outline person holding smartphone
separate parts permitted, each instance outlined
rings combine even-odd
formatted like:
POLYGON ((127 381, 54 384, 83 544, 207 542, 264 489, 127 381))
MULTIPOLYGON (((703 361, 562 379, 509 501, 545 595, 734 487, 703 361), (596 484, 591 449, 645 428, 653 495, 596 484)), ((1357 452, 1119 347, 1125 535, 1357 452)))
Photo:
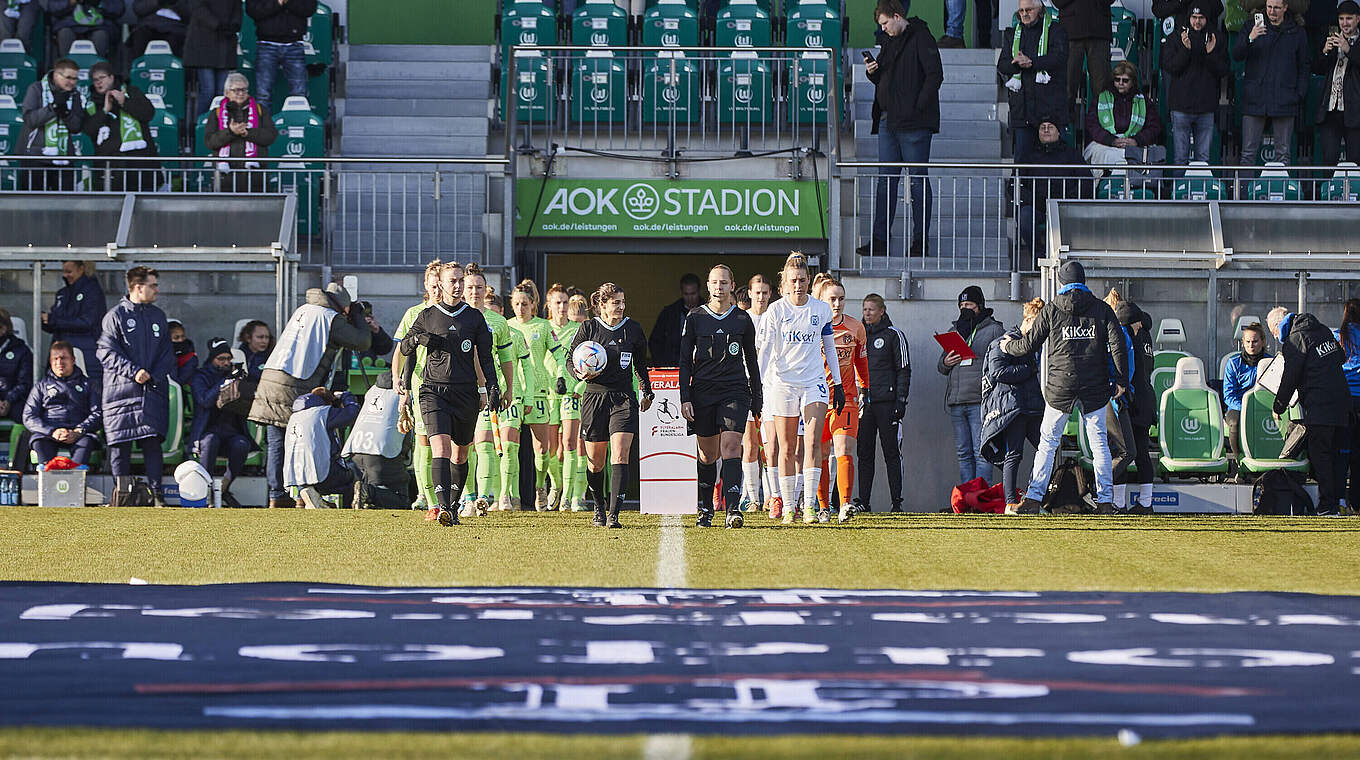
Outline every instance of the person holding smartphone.
POLYGON ((1360 52, 1356 46, 1360 41, 1360 5, 1354 0, 1344 0, 1337 6, 1337 19, 1323 43, 1321 54, 1313 61, 1312 72, 1325 77, 1323 96, 1316 113, 1317 133, 1321 148, 1321 163, 1325 166, 1335 165, 1340 158, 1343 143, 1348 161, 1360 160, 1360 52))
POLYGON ((1162 44, 1160 65, 1167 77, 1167 98, 1170 111, 1175 164, 1186 164, 1191 160, 1209 162, 1221 83, 1230 70, 1227 54, 1228 46, 1217 23, 1217 16, 1213 8, 1193 3, 1187 15, 1178 21, 1179 31, 1162 44))
POLYGON ((1271 125, 1277 161, 1291 163, 1290 149, 1296 116, 1305 102, 1310 74, 1306 34, 1295 20, 1286 0, 1266 0, 1265 14, 1256 14, 1254 23, 1246 33, 1238 35, 1231 51, 1234 59, 1245 61, 1243 88, 1243 131, 1240 163, 1245 166, 1255 165, 1266 125, 1271 125))

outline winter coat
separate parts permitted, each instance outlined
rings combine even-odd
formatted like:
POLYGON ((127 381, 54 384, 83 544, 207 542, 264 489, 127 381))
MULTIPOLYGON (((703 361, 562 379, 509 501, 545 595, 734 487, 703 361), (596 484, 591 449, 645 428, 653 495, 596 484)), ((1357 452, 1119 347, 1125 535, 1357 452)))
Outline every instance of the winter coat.
MULTIPOLYGON (((308 378, 296 378, 280 370, 263 368, 248 420, 285 428, 291 415, 294 399, 316 387, 324 386, 329 379, 337 352, 344 347, 364 352, 371 345, 372 333, 366 328, 353 326, 342 313, 336 312, 331 322, 328 343, 316 368, 308 378)), ((333 308, 325 292, 317 287, 306 292, 306 304, 333 308)), ((282 348, 281 342, 274 350, 282 348)))
POLYGON ((1066 28, 1069 40, 1112 40, 1111 16, 1110 9, 1113 0, 1054 0, 1054 5, 1059 9, 1059 19, 1066 28))
POLYGON ((1342 328, 1347 332, 1343 341, 1340 329, 1335 333, 1346 354, 1346 361, 1343 366, 1352 397, 1360 397, 1360 327, 1353 323, 1342 328))
POLYGON ((1348 426, 1352 407, 1350 389, 1343 368, 1346 354, 1333 332, 1312 314, 1289 314, 1281 325, 1281 357, 1285 363, 1274 410, 1278 414, 1283 414, 1293 393, 1298 392, 1304 425, 1348 426))
POLYGON ((873 324, 864 323, 866 333, 869 386, 869 399, 871 403, 898 404, 905 406, 909 395, 911 372, 908 341, 903 331, 893 325, 886 312, 879 321, 873 324))
POLYGON ((118 29, 119 20, 126 10, 124 0, 83 0, 83 5, 97 7, 103 17, 99 24, 85 25, 77 23, 75 16, 75 7, 70 4, 69 0, 41 0, 41 4, 47 15, 51 33, 55 33, 63 29, 71 28, 82 29, 103 29, 114 35, 118 29))
MULTIPOLYGON (((983 362, 983 377, 981 451, 986 459, 999 467, 1005 455, 1004 431, 1020 415, 1038 416, 1044 413, 1044 399, 1038 382, 1039 364, 1037 352, 1015 357, 1001 350, 1000 337, 988 346, 983 362)), ((1021 336, 1017 329, 1005 334, 1013 339, 1021 336)))
POLYGON ((1077 199, 1093 196, 1093 184, 1090 170, 1079 152, 1061 139, 1051 144, 1035 142, 1032 148, 1016 157, 1016 165, 1063 165, 1071 168, 1020 168, 1022 205, 1032 205, 1041 213, 1050 197, 1062 199, 1077 199))
MULTIPOLYGON (((1187 18, 1192 8, 1198 8, 1209 20, 1210 26, 1217 26, 1217 20, 1223 16, 1224 7, 1220 0, 1154 0, 1151 6, 1152 14, 1158 19, 1165 19, 1169 17, 1174 17, 1179 20, 1187 18)), ((1179 29, 1182 24, 1178 24, 1176 34, 1179 34, 1179 29)))
POLYGON ((97 433, 103 424, 100 403, 101 389, 76 367, 73 374, 65 378, 59 378, 49 370, 31 390, 23 407, 22 423, 28 430, 37 435, 49 437, 59 428, 73 429, 78 428, 87 434, 97 433))
POLYGON ((943 364, 946 353, 942 351, 937 366, 937 372, 948 377, 945 402, 947 406, 982 403, 982 392, 983 360, 987 347, 995 340, 1004 334, 1004 327, 992 317, 992 310, 984 308, 971 331, 962 328, 957 320, 950 328, 960 334, 979 358, 963 362, 951 368, 943 364))
POLYGON ((1306 100, 1310 71, 1306 32, 1287 15, 1279 26, 1272 26, 1267 22, 1265 34, 1252 43, 1248 39, 1248 25, 1236 36, 1232 49, 1233 59, 1245 61, 1242 110, 1245 115, 1295 117, 1306 100))
POLYGON ((943 68, 937 44, 926 22, 916 17, 907 19, 907 28, 897 37, 885 36, 880 47, 877 71, 866 76, 875 86, 875 100, 881 110, 886 128, 895 131, 928 130, 932 133, 938 133, 940 120, 939 91, 943 81, 943 68))
POLYGON ((1069 108, 1067 92, 1067 67, 1069 48, 1067 33, 1061 22, 1054 21, 1050 24, 1047 54, 1039 57, 1038 51, 1043 25, 1041 19, 1031 26, 1018 25, 1005 33, 996 67, 1003 85, 1017 72, 1022 79, 1019 92, 1006 89, 1011 126, 1036 128, 1042 120, 1050 119, 1061 128, 1069 123, 1069 108), (1020 33, 1020 52, 1033 60, 1033 66, 1023 69, 1013 62, 1013 35, 1020 33), (1043 84, 1036 82, 1036 76, 1041 72, 1048 72, 1050 82, 1043 84))
MULTIPOLYGON (((206 364, 197 370, 189 383, 195 406, 195 414, 190 433, 189 441, 194 442, 200 441, 206 433, 211 432, 222 434, 237 434, 250 437, 246 427, 246 419, 242 416, 217 407, 218 394, 222 385, 228 378, 228 373, 221 372, 211 364, 206 364)), ((256 448, 252 440, 252 448, 256 448)))
POLYGON ((1270 352, 1265 352, 1253 362, 1248 361, 1245 352, 1240 351, 1229 359, 1222 380, 1222 396, 1226 409, 1232 411, 1241 411, 1243 396, 1255 385, 1260 361, 1271 357, 1270 352))
POLYGON ((1078 402, 1084 412, 1101 410, 1112 397, 1112 383, 1124 384, 1128 368, 1124 334, 1111 308, 1083 286, 1069 286, 1060 289, 1059 294, 1044 306, 1027 333, 1007 344, 1004 350, 1014 356, 1030 354, 1042 345, 1047 349, 1047 373, 1044 380, 1044 396, 1047 406, 1068 414, 1078 402), (1111 374, 1111 359, 1114 364, 1114 378, 1111 374))
POLYGON ((674 367, 679 366, 681 336, 684 322, 689 311, 682 298, 664 307, 659 314, 649 339, 649 366, 674 367))
POLYGON ((193 4, 190 0, 134 0, 133 9, 136 16, 136 27, 149 31, 174 36, 185 34, 187 24, 192 16, 193 4), (157 13, 163 9, 172 11, 180 17, 179 22, 157 13))
POLYGON ((246 343, 238 343, 238 347, 246 357, 245 368, 249 377, 258 380, 263 370, 263 366, 268 359, 270 351, 254 352, 250 351, 246 343))
POLYGON ((1152 318, 1143 311, 1141 321, 1142 327, 1136 335, 1132 335, 1133 353, 1131 360, 1133 364, 1133 373, 1132 386, 1129 390, 1131 395, 1130 420, 1132 425, 1139 428, 1147 428, 1157 423, 1159 413, 1158 402, 1151 380, 1154 361, 1154 350, 1151 330, 1152 318))
MULTIPOLYGON (((1163 129, 1156 102, 1145 96, 1145 124, 1132 138, 1140 148, 1160 144, 1163 134, 1163 129)), ((1137 88, 1124 95, 1117 94, 1112 84, 1108 91, 1114 96, 1113 109, 1113 127, 1121 133, 1127 129, 1131 121, 1135 96, 1140 93, 1137 88)), ((1102 127, 1099 118, 1099 111, 1094 98, 1086 114, 1086 130, 1089 140, 1107 146, 1113 146, 1116 136, 1102 127)))
POLYGON ((1170 111, 1199 114, 1215 112, 1218 107, 1222 80, 1231 71, 1227 56, 1229 41, 1226 33, 1212 22, 1200 31, 1189 30, 1190 46, 1189 50, 1182 44, 1179 31, 1182 25, 1177 25, 1174 32, 1162 41, 1160 66, 1167 76, 1167 105, 1170 111), (1215 34, 1215 49, 1211 52, 1205 52, 1208 32, 1215 34))
POLYGON ((192 0, 185 41, 183 63, 186 68, 235 69, 238 64, 237 46, 238 40, 237 35, 241 29, 243 8, 240 0, 192 0))
POLYGON ((102 376, 102 366, 96 357, 96 343, 107 308, 105 298, 97 280, 88 275, 83 275, 72 283, 65 285, 57 291, 54 304, 49 311, 47 322, 41 325, 43 331, 51 333, 53 341, 67 341, 82 352, 89 377, 97 382, 102 376))
POLYGON ((199 362, 193 342, 188 340, 177 343, 172 343, 172 351, 175 356, 175 367, 171 374, 174 379, 180 384, 187 387, 191 383, 199 368, 199 362))
POLYGON ((166 436, 169 424, 169 381, 175 365, 165 314, 153 304, 136 304, 125 297, 104 316, 96 353, 104 371, 101 406, 107 442, 111 445, 153 436, 166 436), (147 384, 138 384, 133 377, 144 368, 152 377, 147 384))
MULTIPOLYGON (((256 102, 259 109, 259 122, 257 127, 249 128, 245 136, 238 136, 229 130, 221 128, 217 109, 210 109, 205 132, 205 146, 216 156, 223 146, 230 145, 229 157, 245 157, 245 143, 249 141, 258 145, 257 156, 263 157, 268 155, 268 148, 277 139, 278 133, 267 105, 256 102)), ((228 108, 229 121, 235 116, 237 121, 246 121, 245 108, 223 98, 218 108, 228 108)))
MULTIPOLYGON (((155 115, 155 108, 143 92, 135 86, 124 83, 119 76, 112 88, 123 90, 126 94, 125 103, 121 106, 111 100, 113 110, 104 111, 105 98, 91 91, 90 96, 95 109, 94 113, 87 115, 83 127, 85 134, 89 136, 95 145, 95 154, 99 156, 157 156, 157 149, 149 126, 155 115), (140 123, 145 146, 139 149, 123 152, 119 116, 124 110, 140 123)), ((115 164, 114 169, 119 170, 120 166, 115 164)))
POLYGON ((246 12, 255 20, 258 40, 279 43, 292 43, 301 41, 307 31, 310 20, 317 10, 317 0, 289 0, 281 6, 277 0, 246 0, 246 12))
MULTIPOLYGON (((44 131, 47 124, 59 118, 54 105, 42 106, 42 87, 44 79, 30 84, 21 103, 23 118, 21 131, 13 152, 22 155, 43 155, 44 142, 44 131)), ((78 88, 69 94, 68 106, 69 110, 64 122, 72 138, 82 131, 86 115, 85 106, 78 88)), ((76 141, 71 139, 64 155, 71 156, 76 154, 76 141)), ((51 73, 45 77, 55 96, 58 89, 51 85, 51 73)))
POLYGON ((33 353, 23 340, 14 334, 0 340, 0 399, 8 402, 10 406, 8 417, 16 421, 20 419, 23 406, 33 385, 33 353))
MULTIPOLYGON (((1342 101, 1346 107, 1342 110, 1344 126, 1349 129, 1360 128, 1360 39, 1351 45, 1350 51, 1347 55, 1348 61, 1342 82, 1342 101)), ((1325 77, 1315 118, 1316 123, 1320 123, 1327 118, 1332 77, 1340 50, 1334 49, 1328 53, 1319 55, 1312 63, 1312 73, 1325 77)))

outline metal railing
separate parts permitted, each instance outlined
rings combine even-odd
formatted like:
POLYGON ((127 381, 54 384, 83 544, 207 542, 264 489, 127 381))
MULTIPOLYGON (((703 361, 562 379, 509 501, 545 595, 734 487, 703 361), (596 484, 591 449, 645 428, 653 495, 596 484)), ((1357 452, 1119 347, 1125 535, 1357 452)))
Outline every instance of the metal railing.
POLYGON ((492 206, 489 190, 491 176, 500 176, 510 161, 502 156, 443 158, 315 158, 300 162, 295 158, 222 159, 217 157, 152 158, 98 157, 71 157, 68 164, 54 165, 50 157, 6 156, 0 163, 0 190, 60 193, 64 192, 227 193, 294 193, 298 200, 297 250, 302 266, 355 269, 405 268, 420 265, 435 256, 498 266, 504 261, 501 249, 491 250, 494 232, 486 223, 492 206))

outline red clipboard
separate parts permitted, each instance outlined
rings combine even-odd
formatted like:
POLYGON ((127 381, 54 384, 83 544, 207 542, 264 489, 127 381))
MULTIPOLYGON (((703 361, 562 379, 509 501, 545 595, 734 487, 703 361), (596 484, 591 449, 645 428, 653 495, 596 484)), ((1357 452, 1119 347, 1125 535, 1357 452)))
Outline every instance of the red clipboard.
POLYGON ((947 352, 953 352, 957 354, 964 360, 970 360, 978 358, 976 354, 958 332, 954 331, 950 331, 943 333, 934 335, 935 341, 947 352))

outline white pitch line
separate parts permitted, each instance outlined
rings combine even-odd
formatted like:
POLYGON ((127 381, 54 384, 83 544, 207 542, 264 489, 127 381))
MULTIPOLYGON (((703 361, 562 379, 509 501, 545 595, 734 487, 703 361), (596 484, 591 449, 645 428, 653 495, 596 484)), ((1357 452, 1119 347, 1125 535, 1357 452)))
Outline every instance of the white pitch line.
MULTIPOLYGON (((684 517, 679 515, 667 515, 662 517, 662 525, 658 544, 655 585, 661 588, 682 588, 686 586, 686 565, 684 547, 684 517)), ((692 738, 685 734, 653 734, 647 736, 643 748, 643 760, 689 760, 692 756, 692 738)))

